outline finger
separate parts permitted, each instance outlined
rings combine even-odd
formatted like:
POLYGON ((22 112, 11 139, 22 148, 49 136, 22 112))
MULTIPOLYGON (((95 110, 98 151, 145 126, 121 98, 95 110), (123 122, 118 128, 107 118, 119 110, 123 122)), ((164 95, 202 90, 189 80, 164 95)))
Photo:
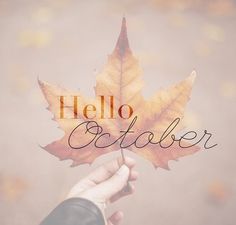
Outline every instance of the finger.
POLYGON ((120 224, 120 223, 124 216, 123 217, 123 212, 119 211, 115 212, 108 220, 108 225, 116 225, 120 224))
POLYGON ((129 184, 130 186, 129 190, 128 191, 124 191, 123 189, 110 198, 110 202, 112 203, 118 200, 123 197, 133 194, 135 190, 135 188, 133 184, 129 184))
POLYGON ((140 174, 136 171, 132 170, 131 169, 129 177, 129 181, 136 181, 139 175, 140 174))
MULTIPOLYGON (((86 179, 88 179, 94 183, 97 184, 102 182, 106 180, 112 176, 124 163, 123 162, 123 158, 121 157, 118 158, 113 160, 99 167, 94 171, 88 175, 86 179)), ((135 165, 135 160, 129 157, 125 157, 125 165, 130 168, 133 168, 135 165)))
MULTIPOLYGON (((121 164, 122 166, 122 161, 121 163, 122 158, 121 157, 107 163, 100 167, 76 184, 71 190, 67 197, 68 198, 75 197, 79 195, 81 193, 93 187, 112 176, 120 167, 121 164)), ((129 168, 133 168, 135 165, 135 160, 129 157, 125 157, 125 160, 126 164, 129 168)), ((129 178, 130 181, 133 181, 137 179, 138 175, 139 174, 135 171, 131 170, 129 178)))
POLYGON ((89 197, 89 198, 97 200, 106 202, 107 201, 114 195, 120 191, 122 190, 122 189, 127 183, 129 176, 130 171, 128 167, 126 165, 122 165, 120 169, 110 178, 102 183, 99 184, 83 193, 84 196, 85 194, 85 197, 89 197))

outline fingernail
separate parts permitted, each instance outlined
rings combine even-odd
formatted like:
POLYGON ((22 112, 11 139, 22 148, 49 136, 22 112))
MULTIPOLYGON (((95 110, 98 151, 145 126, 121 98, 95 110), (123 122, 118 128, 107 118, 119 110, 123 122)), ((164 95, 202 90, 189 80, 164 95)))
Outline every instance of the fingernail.
POLYGON ((118 175, 123 175, 128 173, 129 172, 129 168, 125 165, 122 165, 118 171, 117 172, 118 175))

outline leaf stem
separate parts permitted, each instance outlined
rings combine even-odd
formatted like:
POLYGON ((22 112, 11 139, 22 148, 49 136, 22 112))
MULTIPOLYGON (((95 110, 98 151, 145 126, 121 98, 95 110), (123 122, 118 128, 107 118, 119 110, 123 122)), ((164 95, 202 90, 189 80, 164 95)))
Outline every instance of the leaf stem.
MULTIPOLYGON (((126 185, 123 189, 123 192, 127 193, 128 192, 131 190, 131 186, 128 180, 127 179, 127 184, 126 185)), ((125 161, 124 149, 122 147, 121 149, 121 157, 122 155, 123 164, 126 164, 125 161)))

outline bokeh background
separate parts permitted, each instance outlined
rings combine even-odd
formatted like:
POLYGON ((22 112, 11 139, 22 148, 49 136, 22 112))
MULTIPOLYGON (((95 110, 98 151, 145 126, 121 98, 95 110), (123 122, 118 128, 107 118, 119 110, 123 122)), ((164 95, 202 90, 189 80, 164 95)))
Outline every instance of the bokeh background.
POLYGON ((152 95, 154 91, 186 78, 194 68, 198 74, 190 102, 187 107, 185 122, 187 126, 201 132, 205 129, 214 134, 212 141, 218 143, 218 147, 183 158, 178 162, 170 162, 170 171, 159 169, 155 170, 149 162, 129 152, 127 154, 137 159, 137 169, 141 174, 136 186, 136 194, 116 203, 109 209, 108 214, 117 209, 122 209, 125 213, 123 224, 148 225, 158 224, 165 225, 201 225, 206 224, 223 225, 234 225, 236 221, 236 172, 235 125, 236 81, 235 77, 236 67, 236 2, 232 0, 99 0, 76 1, 72 0, 0 0, 0 109, 1 113, 0 122, 1 126, 0 137, 0 225, 28 225, 37 224, 58 204, 62 201, 72 186, 81 178, 100 164, 120 154, 118 152, 100 157, 91 167, 87 165, 74 168, 69 167, 70 161, 61 162, 55 157, 42 150, 39 145, 47 144, 60 137, 62 133, 51 119, 51 114, 45 109, 47 105, 37 83, 37 78, 75 90, 81 90, 85 95, 93 96, 93 88, 96 74, 100 71, 114 47, 118 36, 122 17, 126 15, 130 44, 133 52, 140 61, 145 85, 143 92, 145 97, 152 95))

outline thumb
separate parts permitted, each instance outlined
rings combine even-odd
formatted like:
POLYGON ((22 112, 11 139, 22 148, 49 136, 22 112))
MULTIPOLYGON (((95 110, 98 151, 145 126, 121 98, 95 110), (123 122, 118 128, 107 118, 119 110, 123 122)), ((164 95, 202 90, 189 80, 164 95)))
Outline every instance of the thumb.
POLYGON ((90 188, 91 193, 90 194, 97 198, 101 199, 105 201, 109 200, 111 197, 123 189, 123 188, 126 184, 128 180, 130 171, 128 167, 126 165, 122 165, 118 171, 110 178, 102 183, 98 184, 98 185, 91 189, 90 188))

